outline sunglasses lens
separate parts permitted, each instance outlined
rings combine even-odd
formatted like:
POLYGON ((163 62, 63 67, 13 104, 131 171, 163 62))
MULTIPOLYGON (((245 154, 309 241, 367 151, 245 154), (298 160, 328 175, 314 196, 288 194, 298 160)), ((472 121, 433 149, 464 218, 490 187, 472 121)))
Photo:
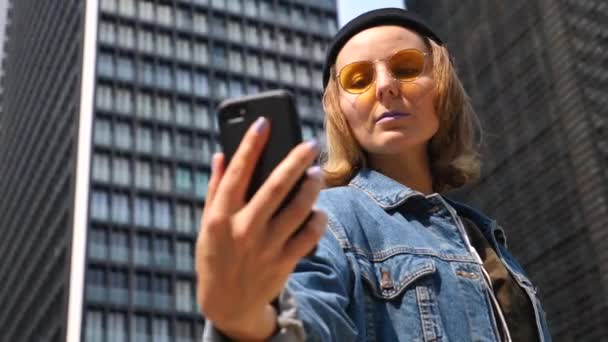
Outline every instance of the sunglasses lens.
POLYGON ((362 93, 371 85, 374 79, 374 71, 372 62, 358 62, 347 65, 340 70, 339 81, 344 90, 350 93, 362 93))
POLYGON ((420 52, 416 50, 403 50, 398 52, 390 59, 389 64, 390 69, 394 76, 396 78, 401 81, 412 81, 422 74, 424 70, 425 60, 424 55, 420 52))

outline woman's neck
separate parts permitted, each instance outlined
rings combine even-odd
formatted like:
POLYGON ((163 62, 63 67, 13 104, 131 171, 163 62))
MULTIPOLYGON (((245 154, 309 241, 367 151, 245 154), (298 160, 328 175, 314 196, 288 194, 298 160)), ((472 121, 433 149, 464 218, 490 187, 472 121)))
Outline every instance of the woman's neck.
POLYGON ((388 154, 382 155, 376 154, 368 156, 369 167, 416 191, 420 192, 426 195, 433 193, 433 182, 426 147, 417 151, 410 151, 401 155, 396 155, 388 154))

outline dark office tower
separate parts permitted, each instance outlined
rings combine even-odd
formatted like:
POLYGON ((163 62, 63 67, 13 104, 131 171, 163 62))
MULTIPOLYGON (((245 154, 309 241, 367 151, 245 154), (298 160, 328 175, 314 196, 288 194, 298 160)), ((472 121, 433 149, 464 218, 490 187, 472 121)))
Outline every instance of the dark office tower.
POLYGON ((437 29, 453 53, 461 76, 485 125, 487 146, 484 156, 483 177, 478 183, 459 194, 464 200, 476 205, 497 218, 509 237, 509 247, 522 262, 539 289, 538 294, 543 301, 554 338, 559 341, 598 341, 608 339, 608 112, 608 78, 606 68, 608 45, 608 2, 601 0, 568 1, 564 0, 462 1, 420 1, 408 0, 409 10, 420 10, 437 29))
POLYGON ((0 119, 0 268, 2 283, 0 290, 0 341, 199 341, 203 323, 196 304, 193 250, 208 180, 210 156, 216 148, 215 107, 223 98, 283 87, 296 94, 306 139, 321 132, 321 72, 324 49, 336 28, 336 1, 318 0, 21 0, 13 2, 5 59, 4 111, 0 119))

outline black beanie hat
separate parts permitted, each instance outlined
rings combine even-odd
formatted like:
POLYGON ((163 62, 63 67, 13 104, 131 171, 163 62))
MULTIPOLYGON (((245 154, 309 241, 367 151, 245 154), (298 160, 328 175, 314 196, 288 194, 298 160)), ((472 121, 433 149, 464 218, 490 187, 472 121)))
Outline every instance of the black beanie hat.
POLYGON ((330 67, 334 64, 339 52, 349 39, 358 33, 366 29, 378 26, 391 25, 401 26, 412 30, 435 41, 439 45, 443 44, 441 40, 424 21, 424 20, 414 13, 400 8, 383 8, 381 9, 373 10, 362 14, 350 21, 339 30, 330 43, 328 48, 323 71, 323 88, 326 88, 330 75, 330 67))

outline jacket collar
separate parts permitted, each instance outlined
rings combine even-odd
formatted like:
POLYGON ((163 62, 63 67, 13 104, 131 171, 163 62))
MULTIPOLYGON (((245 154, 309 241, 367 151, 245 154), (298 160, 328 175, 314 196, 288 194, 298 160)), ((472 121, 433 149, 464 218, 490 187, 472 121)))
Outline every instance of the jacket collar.
POLYGON ((349 186, 359 189, 372 198, 381 207, 386 210, 394 208, 400 205, 412 196, 424 196, 423 194, 408 187, 376 171, 369 169, 361 169, 350 182, 349 186))

